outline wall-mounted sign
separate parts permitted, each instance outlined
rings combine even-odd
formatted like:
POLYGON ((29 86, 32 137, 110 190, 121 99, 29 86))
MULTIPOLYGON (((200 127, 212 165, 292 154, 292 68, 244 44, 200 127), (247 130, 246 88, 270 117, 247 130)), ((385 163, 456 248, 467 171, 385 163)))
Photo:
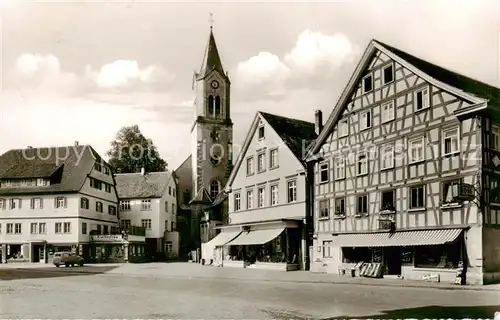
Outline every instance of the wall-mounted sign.
POLYGON ((122 240, 122 235, 91 235, 91 241, 100 242, 121 242, 122 240))

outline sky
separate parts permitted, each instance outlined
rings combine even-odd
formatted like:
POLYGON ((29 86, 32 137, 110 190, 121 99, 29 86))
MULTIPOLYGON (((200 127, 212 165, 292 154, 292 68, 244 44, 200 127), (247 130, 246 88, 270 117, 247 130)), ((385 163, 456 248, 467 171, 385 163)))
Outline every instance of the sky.
POLYGON ((199 70, 208 39, 210 22, 209 13, 213 13, 213 30, 223 65, 231 80, 231 116, 234 123, 234 145, 237 153, 255 113, 259 110, 314 122, 314 110, 322 110, 326 120, 370 40, 376 39, 434 63, 500 88, 500 1, 448 1, 432 0, 299 2, 265 1, 242 2, 115 1, 46 1, 0 0, 1 34, 0 153, 16 148, 80 144, 91 144, 103 157, 120 127, 137 124, 146 137, 151 138, 171 170, 175 169, 190 153, 190 132, 194 119, 192 80, 194 71, 199 70))

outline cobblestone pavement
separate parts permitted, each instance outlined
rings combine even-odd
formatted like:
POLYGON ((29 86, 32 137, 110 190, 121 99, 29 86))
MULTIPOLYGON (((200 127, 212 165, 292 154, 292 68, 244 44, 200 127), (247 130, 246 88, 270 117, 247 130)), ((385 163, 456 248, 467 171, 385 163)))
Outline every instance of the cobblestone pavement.
POLYGON ((5 281, 0 281, 0 311, 3 318, 109 318, 163 319, 168 318, 193 319, 325 319, 340 317, 376 318, 492 318, 495 311, 500 311, 500 292, 463 290, 449 291, 420 288, 407 288, 383 286, 364 286, 348 284, 333 284, 275 281, 249 281, 245 279, 213 277, 209 273, 221 269, 183 265, 144 264, 140 265, 126 265, 104 271, 93 266, 79 269, 75 268, 12 269, 4 272, 43 273, 45 277, 5 281), (193 269, 204 273, 205 277, 190 278, 179 274, 171 278, 159 276, 160 271, 171 270, 172 273, 179 268, 189 271, 193 269), (136 276, 124 274, 133 270, 136 276), (83 273, 78 276, 70 276, 76 272, 83 273), (67 276, 50 276, 55 273, 67 276), (141 271, 143 276, 136 275, 141 271))

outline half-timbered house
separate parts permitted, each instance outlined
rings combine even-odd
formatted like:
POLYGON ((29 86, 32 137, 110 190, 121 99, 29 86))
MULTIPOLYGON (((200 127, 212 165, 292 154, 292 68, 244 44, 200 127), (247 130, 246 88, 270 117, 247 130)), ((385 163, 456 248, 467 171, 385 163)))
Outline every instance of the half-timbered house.
POLYGON ((337 272, 348 263, 382 263, 382 274, 416 279, 431 278, 455 282, 457 268, 463 264, 464 272, 460 282, 483 284, 500 281, 500 201, 498 196, 500 155, 500 93, 499 89, 437 66, 373 39, 368 46, 317 140, 307 155, 308 162, 314 167, 314 231, 312 269, 318 272, 337 272))

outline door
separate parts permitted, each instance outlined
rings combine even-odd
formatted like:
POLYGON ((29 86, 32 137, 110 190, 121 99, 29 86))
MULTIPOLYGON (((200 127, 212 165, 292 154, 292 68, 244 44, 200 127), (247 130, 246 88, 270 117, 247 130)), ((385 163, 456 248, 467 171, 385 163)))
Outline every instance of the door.
POLYGON ((384 250, 384 257, 385 263, 387 267, 387 274, 390 275, 401 275, 402 255, 402 251, 400 247, 389 247, 384 250))

